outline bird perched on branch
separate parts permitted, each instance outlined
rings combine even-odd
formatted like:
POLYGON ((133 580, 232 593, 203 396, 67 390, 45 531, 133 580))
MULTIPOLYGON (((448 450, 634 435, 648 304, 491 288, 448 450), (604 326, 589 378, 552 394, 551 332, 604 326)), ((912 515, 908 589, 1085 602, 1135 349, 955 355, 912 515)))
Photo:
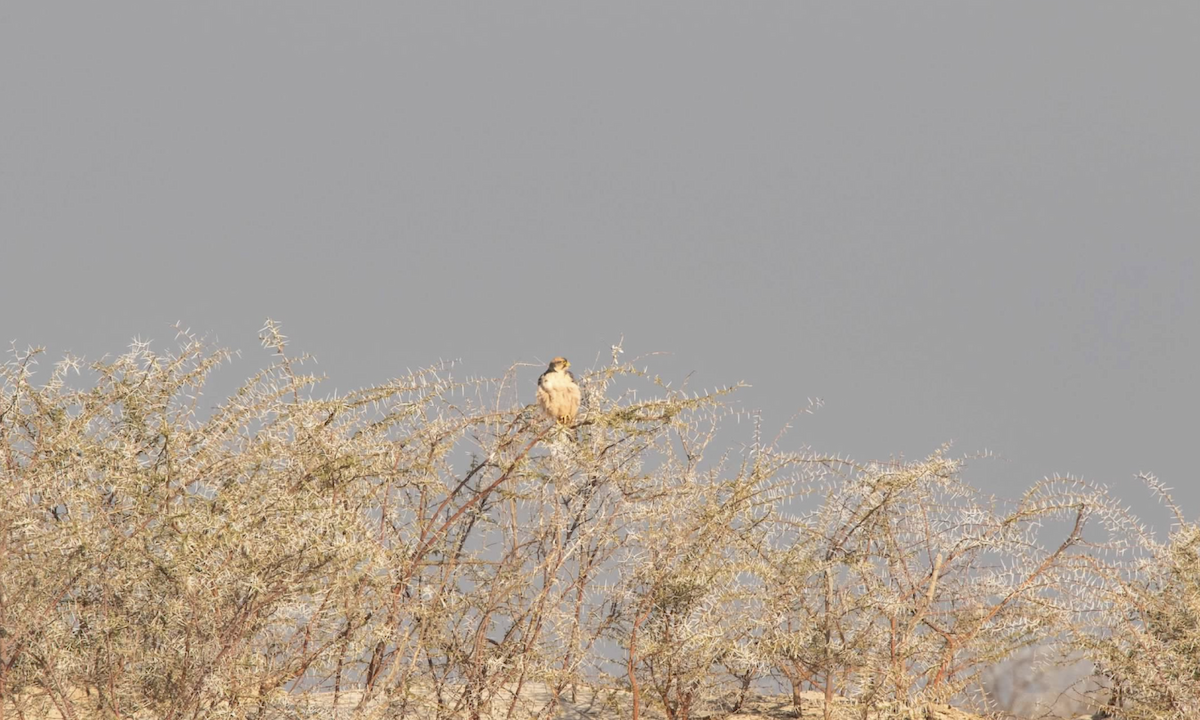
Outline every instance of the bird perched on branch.
POLYGON ((550 363, 548 368, 538 379, 536 397, 539 405, 548 416, 563 425, 570 426, 575 420, 581 401, 581 390, 574 376, 569 370, 570 362, 564 357, 555 357, 550 363))

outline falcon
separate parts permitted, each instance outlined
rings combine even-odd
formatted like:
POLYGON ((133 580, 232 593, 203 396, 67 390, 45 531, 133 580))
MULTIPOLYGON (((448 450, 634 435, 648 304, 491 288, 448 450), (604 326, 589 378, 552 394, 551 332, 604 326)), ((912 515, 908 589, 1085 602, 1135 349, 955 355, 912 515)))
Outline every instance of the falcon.
POLYGON ((581 401, 581 390, 574 376, 569 370, 570 363, 566 358, 556 357, 550 363, 547 370, 538 378, 536 396, 538 404, 547 415, 560 424, 570 426, 575 420, 581 401))

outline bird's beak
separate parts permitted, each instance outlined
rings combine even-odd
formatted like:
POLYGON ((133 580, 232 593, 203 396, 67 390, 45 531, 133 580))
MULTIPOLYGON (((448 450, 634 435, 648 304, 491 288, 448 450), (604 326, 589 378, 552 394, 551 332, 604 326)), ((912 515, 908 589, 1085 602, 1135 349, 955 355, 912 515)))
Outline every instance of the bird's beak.
POLYGON ((568 361, 564 361, 564 368, 569 368, 570 366, 570 362, 568 361))

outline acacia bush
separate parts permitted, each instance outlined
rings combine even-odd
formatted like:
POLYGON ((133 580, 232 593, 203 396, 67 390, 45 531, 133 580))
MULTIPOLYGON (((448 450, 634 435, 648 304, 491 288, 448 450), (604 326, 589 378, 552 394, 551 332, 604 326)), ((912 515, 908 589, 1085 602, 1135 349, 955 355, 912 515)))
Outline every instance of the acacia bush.
POLYGON ((1050 641, 1088 653, 1114 681, 1114 702, 1164 713, 1194 711, 1197 580, 1195 528, 1187 525, 1161 548, 1097 487, 1066 478, 1042 481, 1011 505, 984 496, 961 480, 962 463, 940 450, 922 461, 864 464, 765 441, 757 422, 743 447, 717 448, 718 433, 737 411, 727 390, 696 394, 674 389, 619 357, 585 375, 583 411, 575 428, 559 428, 530 407, 516 367, 499 378, 458 378, 450 364, 428 368, 372 388, 321 398, 303 357, 291 357, 278 327, 269 322, 261 338, 275 360, 215 407, 201 401, 205 380, 232 356, 184 334, 177 352, 158 354, 145 345, 89 365, 67 357, 40 380, 34 373, 41 352, 14 354, 0 371, 0 716, 81 718, 546 717, 584 703, 635 719, 650 711, 677 720, 737 712, 751 695, 783 682, 801 706, 805 691, 818 690, 822 714, 850 706, 873 718, 977 695, 981 670, 1026 646, 1050 641), (1168 701, 1146 689, 1158 681, 1133 658, 1149 649, 1176 677, 1168 701))
POLYGON ((1200 717, 1200 525, 1189 523, 1158 480, 1152 476, 1143 476, 1145 483, 1172 509, 1176 523, 1167 541, 1161 543, 1139 532, 1118 560, 1089 559, 1098 578, 1095 627, 1079 636, 1078 643, 1112 689, 1109 705, 1114 713, 1130 720, 1200 717))

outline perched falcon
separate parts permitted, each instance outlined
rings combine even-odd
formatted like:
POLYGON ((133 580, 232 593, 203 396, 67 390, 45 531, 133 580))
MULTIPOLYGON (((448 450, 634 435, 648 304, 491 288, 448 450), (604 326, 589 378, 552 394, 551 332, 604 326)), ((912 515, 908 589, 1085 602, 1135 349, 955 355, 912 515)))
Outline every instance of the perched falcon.
POLYGON ((560 424, 571 426, 575 419, 581 402, 581 390, 574 376, 568 369, 570 365, 569 361, 562 357, 556 357, 551 361, 547 370, 539 377, 536 394, 538 403, 545 413, 560 424))

